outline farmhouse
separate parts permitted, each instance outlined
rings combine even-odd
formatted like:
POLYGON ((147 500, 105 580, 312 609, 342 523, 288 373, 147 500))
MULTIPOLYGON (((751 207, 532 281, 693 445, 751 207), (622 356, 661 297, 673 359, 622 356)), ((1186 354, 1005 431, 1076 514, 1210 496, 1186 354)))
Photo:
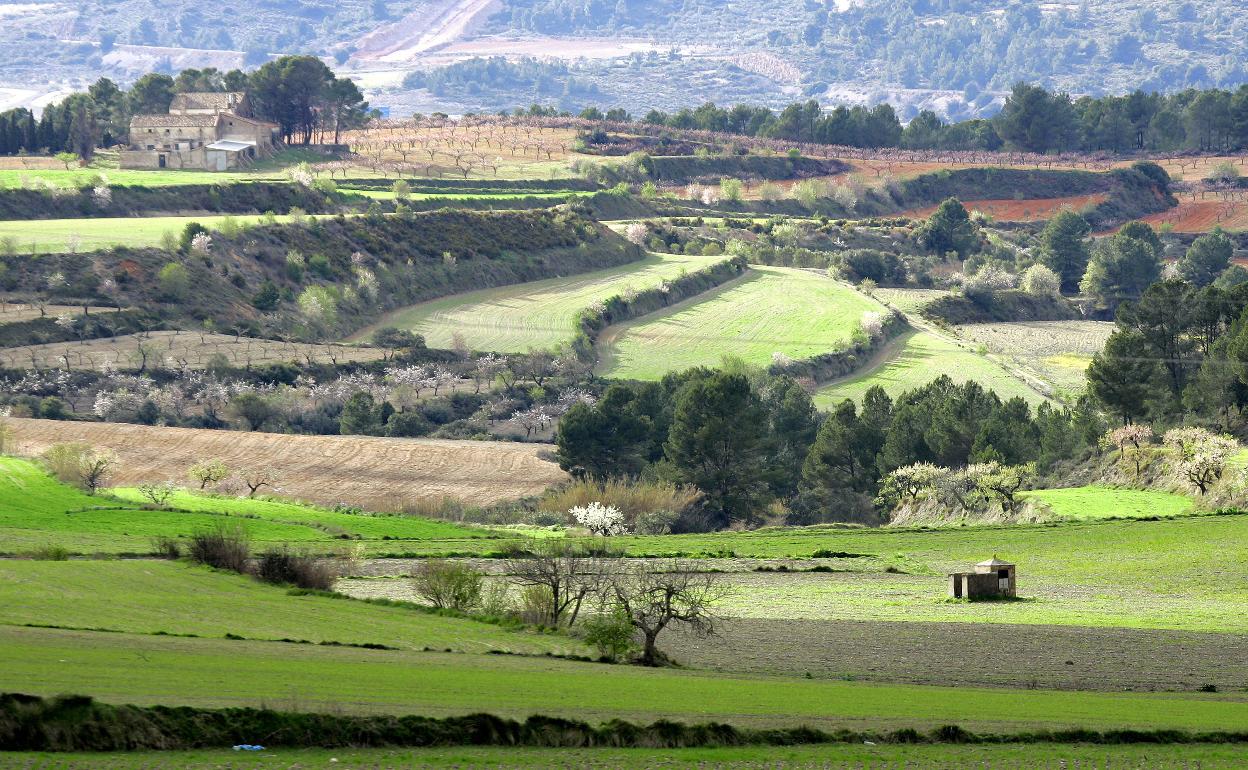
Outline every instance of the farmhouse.
POLYGON ((1016 597, 1016 588, 1015 565, 997 559, 995 555, 992 559, 976 564, 972 572, 953 573, 949 575, 949 595, 953 598, 979 599, 1010 598, 1016 597))
POLYGON ((271 154, 278 142, 278 125, 251 117, 245 94, 234 92, 221 93, 183 93, 175 96, 167 114, 143 114, 134 116, 130 122, 129 147, 120 153, 120 167, 134 169, 153 169, 166 168, 220 171, 245 167, 257 158, 271 154))

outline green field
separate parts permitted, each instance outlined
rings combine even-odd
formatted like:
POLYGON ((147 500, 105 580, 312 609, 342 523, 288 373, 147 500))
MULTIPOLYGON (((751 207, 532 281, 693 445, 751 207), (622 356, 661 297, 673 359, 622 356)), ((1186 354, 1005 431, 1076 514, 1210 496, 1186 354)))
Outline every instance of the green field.
POLYGON ((185 537, 227 521, 242 528, 257 547, 286 542, 317 546, 318 550, 340 549, 345 544, 344 537, 358 541, 440 541, 434 550, 457 551, 475 539, 492 537, 490 531, 414 517, 342 513, 298 504, 261 500, 198 496, 182 491, 168 501, 169 510, 144 508, 138 490, 122 489, 91 496, 55 481, 32 462, 9 457, 0 457, 0 553, 22 552, 47 546, 58 546, 77 553, 149 553, 154 537, 185 537))
POLYGON ((1021 493, 1020 498, 1044 503, 1056 516, 1073 519, 1119 518, 1137 518, 1155 516, 1173 516, 1190 512, 1195 504, 1191 498, 1179 494, 1148 490, 1120 489, 1096 486, 1050 489, 1021 493))
MULTIPOLYGON (((264 215, 202 215, 198 216, 172 216, 27 220, 12 220, 0 221, 0 239, 14 237, 19 253, 59 253, 73 250, 72 241, 77 240, 77 251, 101 250, 116 246, 142 247, 158 245, 166 232, 178 237, 188 222, 196 222, 211 230, 218 229, 224 220, 231 220, 240 226, 255 225, 264 215)), ((292 218, 288 215, 277 215, 276 222, 287 222, 292 218)))
POLYGON ((584 663, 541 657, 373 650, 280 643, 0 626, 0 690, 46 695, 70 692, 92 695, 106 702, 203 706, 260 705, 291 710, 421 714, 443 716, 484 711, 511 718, 543 713, 595 722, 618 718, 647 722, 662 718, 689 722, 715 720, 741 725, 807 725, 826 728, 926 728, 955 723, 973 730, 1001 732, 1033 728, 1169 728, 1196 730, 1241 729, 1248 723, 1248 703, 1241 694, 1126 694, 884 685, 584 663))
POLYGON ((1060 767, 1107 767, 1110 760, 1125 767, 1164 770, 1195 767, 1208 769, 1236 767, 1244 754, 1242 747, 1234 744, 1077 746, 1027 743, 998 745, 899 745, 825 744, 806 746, 754 746, 723 748, 662 749, 475 747, 445 747, 422 749, 268 749, 256 753, 226 750, 73 754, 44 754, 15 752, 0 754, 0 769, 11 770, 124 770, 153 767, 199 770, 326 767, 389 769, 487 767, 497 770, 564 768, 732 768, 736 770, 822 767, 851 768, 903 767, 907 770, 942 770, 1003 767, 1020 770, 1060 767))
POLYGON ((107 184, 150 187, 163 187, 187 185, 219 184, 229 182, 260 181, 281 181, 287 178, 284 172, 276 171, 215 172, 167 169, 163 170, 124 170, 116 168, 32 169, 11 169, 0 169, 0 189, 20 187, 34 180, 44 181, 66 188, 81 188, 107 179, 107 184))
POLYGON ((516 352, 557 347, 571 340, 576 330, 576 320, 580 313, 594 304, 622 294, 630 289, 643 290, 726 259, 721 257, 652 254, 643 260, 625 265, 564 278, 549 279, 458 294, 405 308, 387 316, 372 327, 352 336, 353 340, 367 340, 373 329, 390 325, 423 334, 431 347, 451 347, 453 334, 460 333, 470 348, 483 351, 516 352))
POLYGON ((656 380, 668 372, 699 366, 717 366, 726 355, 739 357, 752 366, 769 366, 777 352, 793 359, 801 359, 846 348, 865 311, 882 312, 884 307, 851 288, 813 271, 789 268, 754 266, 745 278, 706 295, 607 330, 603 336, 601 375, 614 378, 656 380))
MULTIPOLYGON (((519 192, 500 190, 487 193, 469 193, 439 192, 429 193, 413 192, 408 195, 412 201, 437 200, 457 201, 462 200, 512 200, 526 198, 560 201, 591 194, 583 192, 567 190, 561 191, 547 191, 519 192)), ((396 200, 393 190, 359 189, 343 187, 339 189, 342 193, 375 200, 396 200)))
POLYGON ((14 560, 0 562, 0 626, 38 625, 148 635, 198 636, 219 640, 229 634, 253 640, 305 640, 312 643, 371 644, 406 650, 436 649, 475 653, 497 650, 528 653, 584 653, 582 646, 568 637, 513 630, 471 620, 435 615, 408 608, 372 605, 363 602, 317 596, 289 596, 285 590, 243 576, 179 562, 124 560, 102 561, 38 561, 14 560), (100 598, 107 587, 107 602, 100 598))
POLYGON ((973 379, 987 389, 993 390, 1003 399, 1020 396, 1035 405, 1044 401, 1044 396, 986 357, 950 339, 925 331, 908 332, 893 342, 897 352, 881 364, 822 388, 815 396, 815 405, 825 409, 845 399, 861 400, 867 389, 878 384, 893 396, 922 386, 941 375, 947 375, 958 383, 973 379))

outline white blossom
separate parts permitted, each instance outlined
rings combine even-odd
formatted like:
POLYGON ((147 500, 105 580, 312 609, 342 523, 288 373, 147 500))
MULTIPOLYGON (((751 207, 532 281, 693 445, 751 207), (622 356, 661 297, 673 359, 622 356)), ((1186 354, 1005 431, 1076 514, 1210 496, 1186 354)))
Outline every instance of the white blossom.
POLYGON ((604 505, 599 502, 593 502, 585 506, 576 506, 569 509, 569 513, 578 524, 596 535, 607 536, 627 534, 623 513, 615 506, 604 505))

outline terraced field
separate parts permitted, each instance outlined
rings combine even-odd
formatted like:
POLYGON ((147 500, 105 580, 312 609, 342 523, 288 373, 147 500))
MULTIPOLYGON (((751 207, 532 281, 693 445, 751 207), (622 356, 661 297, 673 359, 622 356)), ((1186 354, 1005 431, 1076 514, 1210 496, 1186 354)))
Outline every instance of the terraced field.
MULTIPOLYGON (((0 238, 14 238, 19 253, 55 253, 101 250, 116 246, 143 247, 158 245, 167 232, 177 235, 191 222, 196 222, 211 230, 219 229, 224 221, 231 220, 241 227, 259 222, 264 215, 241 215, 213 215, 23 220, 0 221, 0 238)), ((289 221, 289 215, 278 215, 277 222, 289 221)))
POLYGON ((768 366, 777 352, 791 359, 801 359, 846 348, 865 312, 886 312, 882 305, 842 283, 834 281, 817 272, 791 268, 754 266, 746 276, 728 285, 656 313, 608 329, 600 338, 601 360, 598 371, 602 376, 628 379, 657 380, 667 373, 692 367, 718 365, 725 356, 737 356, 752 366, 768 366))
POLYGON ((267 363, 297 362, 302 364, 371 361, 382 359, 387 351, 379 348, 338 344, 294 343, 203 332, 157 331, 136 335, 120 335, 115 337, 0 348, 0 366, 12 368, 62 368, 99 371, 108 366, 138 368, 145 360, 148 366, 185 366, 195 369, 205 368, 218 361, 241 368, 267 363))
POLYGON ((1039 321, 1006 323, 968 324, 958 328, 959 333, 974 342, 984 345, 989 352, 1007 358, 1012 366, 1022 368, 1055 386, 1059 392, 1074 394, 1083 390, 1086 385, 1086 370, 1094 354, 1100 352, 1115 327, 1111 321, 1039 321))
POLYGON ((118 469, 111 482, 123 485, 184 478, 190 465, 208 458, 219 458, 236 470, 272 467, 278 479, 268 491, 328 506, 345 502, 371 511, 400 511, 417 500, 451 497, 473 504, 485 504, 537 494, 568 476, 553 463, 540 457, 541 445, 461 440, 407 439, 357 436, 314 436, 158 427, 113 423, 83 423, 10 418, 18 451, 33 457, 57 442, 84 441, 96 447, 112 449, 118 454, 118 469))
POLYGON ((996 362, 953 340, 927 331, 910 332, 894 341, 893 354, 855 375, 823 387, 815 395, 815 405, 825 409, 845 399, 860 400, 870 386, 880 385, 892 396, 923 386, 942 374, 960 383, 973 379, 1005 399, 1020 396, 1036 405, 1046 398, 996 362))
POLYGON ((1054 515, 1067 519, 1082 520, 1109 518, 1135 518, 1175 516, 1190 512, 1194 506, 1193 500, 1186 496, 1174 493, 1150 490, 1123 489, 1099 486, 1048 489, 1020 493, 1020 499, 1036 501, 1048 507, 1054 515))
POLYGON ((0 626, 0 688, 46 695, 79 691, 113 703, 219 706, 267 704, 302 710, 441 716, 486 712, 508 717, 542 714, 599 722, 617 718, 648 722, 659 718, 692 722, 718 721, 743 726, 797 726, 884 729, 959 724, 969 729, 1005 732, 1031 728, 1171 728, 1197 730, 1238 730, 1248 719, 1248 702, 1239 694, 1158 693, 1100 693, 895 685, 595 664, 538 657, 345 648, 271 642, 0 626))
POLYGON ((259 547, 290 543, 322 552, 340 551, 346 538, 363 546, 421 541, 423 548, 454 552, 471 547, 464 542, 497 536, 492 531, 410 516, 377 516, 343 512, 282 501, 175 493, 162 509, 154 506, 134 488, 119 488, 91 496, 53 480, 31 461, 0 456, 0 551, 10 554, 31 552, 50 547, 77 553, 151 553, 154 537, 184 538, 222 524, 237 526, 259 547))
POLYGON ((573 339, 579 314, 594 304, 633 290, 644 290, 720 261, 726 258, 685 255, 653 254, 638 262, 570 277, 543 280, 459 294, 408 307, 388 315, 373 326, 354 335, 350 340, 368 339, 374 329, 389 326, 409 329, 424 336, 431 347, 450 347, 454 334, 461 334, 470 348, 483 351, 516 352, 557 347, 573 339))

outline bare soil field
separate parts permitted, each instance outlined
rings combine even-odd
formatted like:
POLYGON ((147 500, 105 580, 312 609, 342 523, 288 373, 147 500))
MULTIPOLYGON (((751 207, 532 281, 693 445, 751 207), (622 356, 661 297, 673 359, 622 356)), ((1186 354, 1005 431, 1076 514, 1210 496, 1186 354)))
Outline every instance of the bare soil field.
POLYGON ((74 422, 10 418, 18 454, 37 455, 55 443, 81 441, 117 452, 117 470, 107 481, 114 485, 134 485, 145 481, 184 480, 191 464, 209 458, 219 458, 236 470, 271 467, 276 473, 276 485, 261 491, 327 506, 344 503, 379 512, 400 511, 418 500, 455 498, 470 504, 484 505, 536 494, 567 477, 555 464, 539 457, 544 446, 521 443, 343 436, 312 436, 158 427, 126 424, 74 422))
MULTIPOLYGON (((1013 221, 1026 222, 1047 220, 1060 211, 1067 208, 1076 212, 1087 206, 1095 205, 1107 199, 1108 195, 1101 193, 1087 195, 1040 199, 1016 200, 1011 199, 981 200, 964 201, 964 205, 968 210, 981 212, 1001 221, 1013 221)), ((904 214, 914 218, 926 218, 938 207, 934 205, 925 208, 909 211, 904 214)))
MULTIPOLYGON (((51 343, 0 349, 0 367, 19 368, 56 368, 102 370, 106 365, 121 368, 148 366, 186 366, 190 368, 205 368, 221 357, 227 365, 236 367, 285 362, 314 363, 335 363, 380 360, 386 353, 383 349, 339 344, 305 344, 201 332, 175 331, 158 331, 148 333, 71 342, 51 343)), ((6 322, 8 315, 0 313, 0 323, 6 322)))
POLYGON ((702 639, 676 629, 664 641, 664 649, 682 664, 715 670, 850 679, 944 685, 1115 691, 1193 691, 1210 684, 1222 690, 1238 689, 1248 678, 1248 636, 1184 631, 994 624, 774 619, 728 619, 718 637, 702 639))
POLYGON ((1242 202, 1213 200, 1186 201, 1174 208, 1145 217, 1143 221, 1155 226, 1170 225, 1175 232, 1188 233, 1200 233, 1210 231, 1216 227, 1220 227, 1225 230, 1241 230, 1248 229, 1248 204, 1242 202))
MULTIPOLYGON (((16 323, 32 320, 45 316, 53 319, 65 314, 75 317, 82 316, 82 305, 46 305, 42 311, 35 305, 16 303, 11 303, 0 301, 0 324, 16 323)), ((90 313, 102 313, 113 312, 116 308, 95 306, 89 307, 90 313)))

